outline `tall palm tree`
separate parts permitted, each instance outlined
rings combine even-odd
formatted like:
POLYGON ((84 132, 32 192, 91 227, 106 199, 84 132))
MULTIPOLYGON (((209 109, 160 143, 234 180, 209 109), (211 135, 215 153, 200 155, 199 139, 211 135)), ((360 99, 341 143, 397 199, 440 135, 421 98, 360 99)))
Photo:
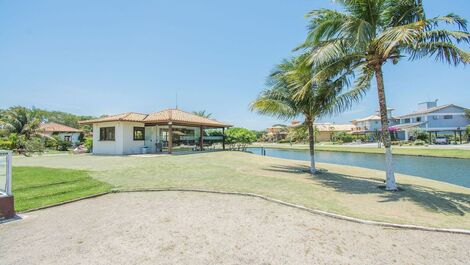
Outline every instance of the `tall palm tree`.
POLYGON ((36 132, 39 127, 41 120, 38 114, 35 109, 30 109, 20 106, 16 106, 4 111, 0 114, 0 123, 2 127, 8 130, 12 133, 16 133, 20 135, 24 135, 28 141, 36 132))
POLYGON ((383 65, 388 62, 396 63, 407 54, 411 60, 432 56, 438 60, 454 65, 470 62, 470 54, 458 47, 458 43, 470 44, 470 35, 467 31, 466 20, 453 13, 442 17, 426 18, 421 0, 338 0, 342 11, 324 9, 311 11, 308 15, 310 21, 308 37, 305 42, 300 48, 308 49, 310 53, 310 62, 314 67, 323 69, 316 74, 314 78, 320 80, 328 78, 348 79, 356 74, 359 93, 363 93, 370 87, 366 84, 370 83, 375 75, 380 110, 382 138, 386 153, 386 190, 397 190, 392 161, 391 141, 388 123, 386 98, 385 94, 383 72, 383 65), (450 25, 456 26, 459 30, 449 30, 450 25), (447 27, 440 27, 445 23, 447 27))
POLYGON ((212 114, 213 113, 207 113, 206 110, 201 110, 203 111, 193 111, 193 115, 194 114, 201 117, 206 118, 211 118, 212 114))
POLYGON ((335 83, 331 82, 312 82, 312 68, 308 64, 305 54, 288 60, 285 60, 277 66, 269 77, 267 83, 269 88, 262 92, 255 101, 251 103, 250 109, 262 114, 274 116, 285 119, 291 119, 303 114, 305 120, 304 124, 308 127, 308 134, 309 148, 311 160, 310 171, 313 175, 317 172, 315 164, 314 150, 315 150, 314 122, 318 117, 340 111, 349 105, 347 104, 358 97, 347 93, 338 94, 342 89, 343 84, 340 82, 335 83), (303 90, 305 93, 300 94, 303 90))

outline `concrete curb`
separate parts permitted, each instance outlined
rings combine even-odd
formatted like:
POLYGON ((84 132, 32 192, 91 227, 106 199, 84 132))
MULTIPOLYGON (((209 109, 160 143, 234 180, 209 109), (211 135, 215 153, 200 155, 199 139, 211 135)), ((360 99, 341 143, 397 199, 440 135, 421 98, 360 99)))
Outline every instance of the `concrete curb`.
POLYGON ((313 209, 299 205, 286 202, 261 195, 252 193, 235 192, 219 191, 213 190, 191 189, 170 188, 168 189, 140 189, 118 190, 114 191, 117 193, 130 192, 166 192, 170 191, 185 192, 194 192, 209 193, 231 195, 235 195, 253 197, 262 199, 271 202, 309 212, 315 214, 333 218, 340 220, 348 221, 367 225, 371 225, 390 228, 413 230, 421 231, 434 232, 448 233, 470 235, 470 230, 462 229, 455 229, 437 228, 413 225, 389 223, 385 222, 374 221, 366 220, 361 219, 328 212, 320 210, 313 209))
POLYGON ((83 200, 94 198, 102 196, 115 192, 116 191, 110 190, 112 191, 109 191, 92 195, 79 198, 61 202, 59 203, 54 204, 31 209, 19 212, 16 213, 18 214, 22 214, 50 208, 67 204, 83 200))

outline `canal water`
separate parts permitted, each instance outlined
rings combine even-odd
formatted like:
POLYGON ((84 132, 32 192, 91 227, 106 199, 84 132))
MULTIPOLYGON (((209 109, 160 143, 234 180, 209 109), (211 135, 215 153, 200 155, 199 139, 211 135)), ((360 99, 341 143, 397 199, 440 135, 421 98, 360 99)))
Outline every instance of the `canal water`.
MULTIPOLYGON (((394 163, 395 171, 399 173, 421 177, 450 183, 470 188, 470 159, 464 159, 442 158, 412 156, 394 155, 394 163)), ((384 170, 384 155, 380 154, 372 154, 322 151, 318 151, 314 153, 317 162, 355 166, 381 170, 384 170)), ((265 148, 266 156, 288 159, 309 161, 310 158, 308 150, 292 150, 269 148, 265 148)), ((248 148, 248 151, 261 155, 261 148, 248 148)))

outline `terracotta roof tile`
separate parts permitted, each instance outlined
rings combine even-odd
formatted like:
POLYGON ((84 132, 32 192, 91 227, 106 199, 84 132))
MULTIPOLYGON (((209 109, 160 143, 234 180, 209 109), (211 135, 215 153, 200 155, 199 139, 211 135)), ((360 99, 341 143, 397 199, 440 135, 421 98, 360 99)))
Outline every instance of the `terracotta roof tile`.
POLYGON ((178 124, 187 125, 201 126, 216 127, 230 127, 232 126, 215 120, 202 117, 195 115, 195 114, 176 109, 168 109, 162 111, 149 114, 144 114, 131 112, 90 120, 85 121, 81 121, 80 124, 89 124, 105 122, 116 121, 129 121, 147 123, 168 123, 170 122, 178 124))
POLYGON ((48 123, 40 124, 39 131, 44 132, 82 132, 82 130, 81 130, 67 126, 65 125, 52 122, 48 123))

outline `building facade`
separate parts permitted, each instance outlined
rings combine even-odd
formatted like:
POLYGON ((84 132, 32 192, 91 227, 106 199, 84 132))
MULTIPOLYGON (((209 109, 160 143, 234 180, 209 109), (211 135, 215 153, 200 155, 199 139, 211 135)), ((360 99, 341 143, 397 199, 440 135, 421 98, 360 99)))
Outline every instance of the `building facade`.
POLYGON ((176 109, 168 109, 162 111, 149 114, 144 114, 131 112, 85 121, 81 121, 80 124, 89 124, 93 125, 93 154, 117 155, 140 154, 145 152, 154 153, 180 151, 203 150, 208 144, 216 141, 220 141, 225 149, 225 138, 222 132, 222 136, 205 136, 204 129, 224 129, 232 126, 212 119, 210 119, 198 116, 194 114, 176 109))
POLYGON ((418 110, 416 111, 399 117, 400 124, 392 127, 391 130, 396 132, 397 137, 401 140, 410 140, 410 131, 418 129, 435 136, 446 134, 461 134, 470 123, 470 119, 465 114, 466 108, 452 104, 438 106, 437 101, 418 103, 418 110))
POLYGON ((44 123, 40 125, 38 130, 41 135, 48 137, 57 136, 60 140, 65 141, 71 142, 73 144, 78 144, 80 141, 81 135, 83 135, 83 131, 75 128, 70 127, 65 125, 52 122, 48 123, 44 123))

